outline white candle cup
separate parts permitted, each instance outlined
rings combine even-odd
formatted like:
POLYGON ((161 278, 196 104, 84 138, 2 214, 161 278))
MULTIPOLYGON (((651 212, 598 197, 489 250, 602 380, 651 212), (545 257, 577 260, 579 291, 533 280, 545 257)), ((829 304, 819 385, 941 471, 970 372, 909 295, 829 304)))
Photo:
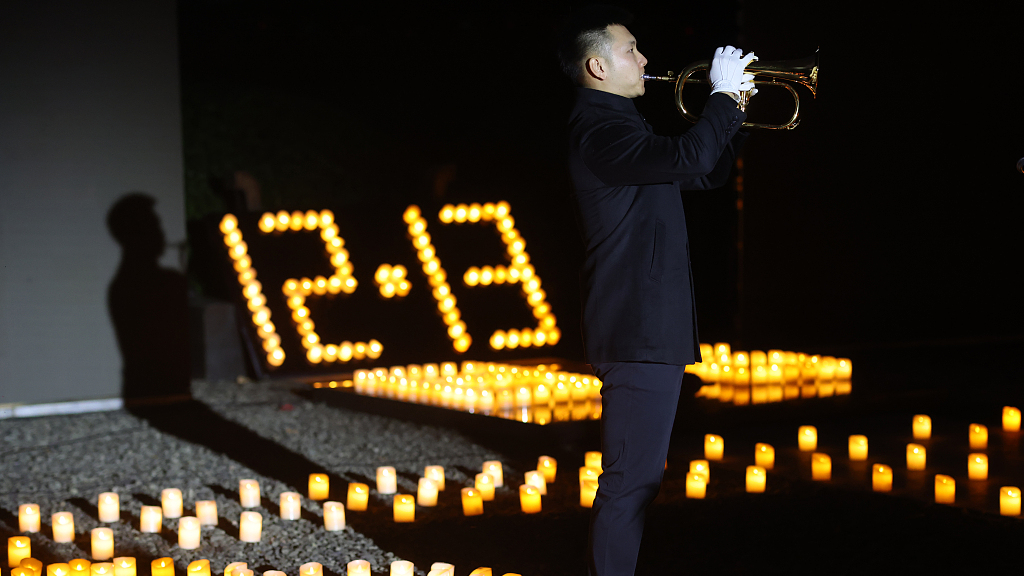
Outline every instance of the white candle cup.
POLYGON ((494 500, 495 486, 493 479, 489 473, 483 472, 475 475, 475 482, 474 486, 479 493, 483 501, 490 501, 494 500))
POLYGON ((971 453, 968 457, 968 478, 971 480, 988 480, 988 459, 987 455, 980 453, 971 453))
POLYGON ((140 531, 144 533, 159 533, 162 529, 162 508, 158 506, 142 506, 140 516, 140 531))
POLYGON ((114 576, 137 576, 137 565, 135 557, 119 557, 113 559, 114 572, 114 576))
POLYGON ((986 426, 978 424, 971 424, 969 427, 969 444, 971 449, 976 450, 983 450, 987 449, 988 439, 988 430, 986 426))
POLYGON ((328 531, 337 531, 342 530, 346 527, 345 508, 340 502, 328 501, 323 504, 324 527, 328 531))
POLYGON ((415 516, 415 499, 412 495, 404 494, 395 494, 393 497, 393 518, 395 522, 414 522, 415 516))
POLYGON ((544 474, 545 482, 550 483, 555 481, 557 470, 557 460, 549 456, 540 456, 538 459, 538 470, 544 474))
POLYGON ((205 501, 198 501, 195 503, 196 509, 196 516, 201 526, 216 526, 218 523, 218 509, 215 501, 211 500, 205 501))
POLYGON ((300 566, 300 576, 323 576, 323 568, 321 564, 316 562, 309 562, 300 566))
POLYGON ((483 463, 482 472, 490 474, 493 481, 494 486, 499 487, 503 487, 503 472, 502 463, 499 461, 487 461, 483 463))
POLYGON ((818 437, 816 427, 812 426, 800 426, 798 432, 798 443, 800 451, 808 451, 812 452, 816 450, 818 437))
POLYGON ((309 498, 314 501, 325 500, 329 497, 329 478, 326 474, 318 473, 309 475, 308 490, 309 498))
POLYGON ((19 522, 19 530, 24 533, 40 532, 41 518, 38 504, 23 504, 19 506, 19 512, 18 516, 19 522))
POLYGON ((865 461, 868 456, 868 440, 866 436, 862 435, 850 435, 848 441, 849 460, 854 461, 865 461))
POLYGON ((118 493, 110 492, 106 492, 99 495, 97 504, 99 521, 106 523, 116 522, 120 520, 120 510, 118 493))
POLYGON ((53 533, 53 538, 54 542, 63 543, 73 542, 75 532, 73 515, 69 512, 59 512, 52 515, 51 522, 53 533))
POLYGON ((260 506, 260 487, 258 481, 251 479, 243 479, 239 481, 239 495, 242 508, 251 508, 260 506))
POLYGON ((444 491, 445 487, 445 474, 443 466, 435 465, 426 466, 424 472, 424 477, 434 481, 438 491, 444 491))
POLYGON ((201 536, 201 525, 196 517, 180 517, 178 520, 178 544, 180 548, 190 550, 199 548, 201 536))
POLYGON ((932 422, 930 416, 919 414, 913 417, 912 424, 912 430, 914 439, 919 440, 923 440, 930 439, 932 428, 932 422))
POLYGON ((172 488, 162 490, 161 495, 161 500, 163 515, 166 518, 172 519, 181 517, 183 512, 183 503, 181 489, 172 488))
POLYGON ((96 528, 91 531, 91 551, 93 560, 98 561, 105 561, 113 558, 114 546, 113 533, 110 528, 96 528))
POLYGON ((224 570, 223 575, 226 576, 236 576, 239 570, 247 569, 247 562, 232 562, 227 565, 224 570))
POLYGON ((399 560, 391 563, 390 568, 390 576, 414 576, 414 566, 412 562, 399 560))
POLYGON ((360 559, 348 562, 347 567, 346 576, 371 576, 370 563, 365 560, 360 559))
POLYGON ((455 576, 455 570, 454 565, 442 562, 434 562, 431 566, 428 576, 455 576))
POLYGON ((541 495, 546 495, 547 493, 546 486, 547 484, 543 473, 537 470, 525 472, 525 484, 531 485, 537 488, 541 495))
POLYGON ((244 542, 254 543, 260 541, 262 528, 262 515, 257 512, 246 511, 241 513, 239 525, 239 539, 244 542))
POLYGON ((1006 516, 1019 516, 1021 513, 1021 491, 1018 487, 1012 486, 1006 486, 1000 488, 1000 514, 1006 516))
POLYGON ((285 572, 281 571, 273 570, 268 570, 270 571, 265 571, 262 576, 287 576, 285 572))
POLYGON ((393 494, 397 493, 397 480, 395 468, 391 466, 383 466, 377 468, 376 478, 377 482, 377 490, 379 494, 393 494))
POLYGON ((282 492, 279 499, 280 517, 286 520, 296 520, 301 518, 301 496, 295 492, 282 492))
POLYGON ((432 507, 437 505, 438 493, 438 489, 436 484, 431 478, 421 478, 418 480, 417 499, 417 504, 421 506, 432 507))

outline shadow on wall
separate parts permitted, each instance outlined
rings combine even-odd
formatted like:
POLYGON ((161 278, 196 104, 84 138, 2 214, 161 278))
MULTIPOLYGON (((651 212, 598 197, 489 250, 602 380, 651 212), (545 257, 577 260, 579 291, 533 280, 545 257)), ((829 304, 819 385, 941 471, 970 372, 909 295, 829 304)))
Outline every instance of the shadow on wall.
POLYGON ((122 396, 127 403, 153 399, 183 399, 190 396, 190 373, 188 333, 187 285, 185 276, 177 271, 160 267, 158 262, 167 245, 159 218, 154 210, 155 200, 146 194, 132 191, 119 199, 107 213, 107 227, 122 249, 122 257, 116 273, 108 289, 107 302, 122 358, 122 396))

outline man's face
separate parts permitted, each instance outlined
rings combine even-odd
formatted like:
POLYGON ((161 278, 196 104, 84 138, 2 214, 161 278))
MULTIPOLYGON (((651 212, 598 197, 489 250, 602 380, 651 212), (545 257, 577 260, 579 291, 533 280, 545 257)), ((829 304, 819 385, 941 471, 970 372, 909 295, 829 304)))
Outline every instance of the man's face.
POLYGON ((634 98, 644 94, 645 89, 642 77, 647 60, 639 51, 636 46, 636 39, 623 25, 610 25, 607 30, 612 40, 607 54, 602 55, 603 67, 605 76, 596 88, 629 98, 634 98))

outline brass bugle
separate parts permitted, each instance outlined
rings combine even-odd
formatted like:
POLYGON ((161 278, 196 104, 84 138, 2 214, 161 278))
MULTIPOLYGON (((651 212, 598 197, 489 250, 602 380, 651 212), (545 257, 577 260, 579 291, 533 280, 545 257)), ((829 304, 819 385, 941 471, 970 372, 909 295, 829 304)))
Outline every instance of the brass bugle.
MULTIPOLYGON (((742 123, 744 127, 755 128, 791 130, 799 124, 800 97, 792 84, 803 85, 810 90, 812 97, 816 97, 819 66, 819 54, 817 50, 814 55, 800 59, 781 61, 753 61, 745 67, 744 72, 754 75, 753 84, 779 86, 789 91, 794 100, 794 110, 789 120, 782 124, 772 124, 749 122, 742 123)), ((660 81, 671 81, 676 83, 675 92, 676 107, 684 118, 696 124, 698 116, 687 110, 682 99, 683 88, 688 83, 708 83, 706 76, 711 64, 711 60, 700 60, 692 63, 682 70, 678 76, 669 71, 665 76, 643 75, 643 80, 660 81), (704 72, 705 78, 690 78, 697 72, 704 72)), ((740 104, 745 106, 750 96, 749 91, 740 93, 740 104)))

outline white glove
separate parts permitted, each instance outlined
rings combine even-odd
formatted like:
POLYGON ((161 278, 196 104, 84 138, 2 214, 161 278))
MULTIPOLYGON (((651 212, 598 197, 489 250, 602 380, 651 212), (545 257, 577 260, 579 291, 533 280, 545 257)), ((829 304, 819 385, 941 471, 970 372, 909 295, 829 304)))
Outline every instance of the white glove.
POLYGON ((744 57, 741 50, 730 46, 717 48, 708 75, 708 80, 712 86, 712 94, 719 92, 729 92, 737 94, 743 91, 753 90, 753 75, 743 73, 745 67, 752 61, 758 58, 751 52, 744 57))

